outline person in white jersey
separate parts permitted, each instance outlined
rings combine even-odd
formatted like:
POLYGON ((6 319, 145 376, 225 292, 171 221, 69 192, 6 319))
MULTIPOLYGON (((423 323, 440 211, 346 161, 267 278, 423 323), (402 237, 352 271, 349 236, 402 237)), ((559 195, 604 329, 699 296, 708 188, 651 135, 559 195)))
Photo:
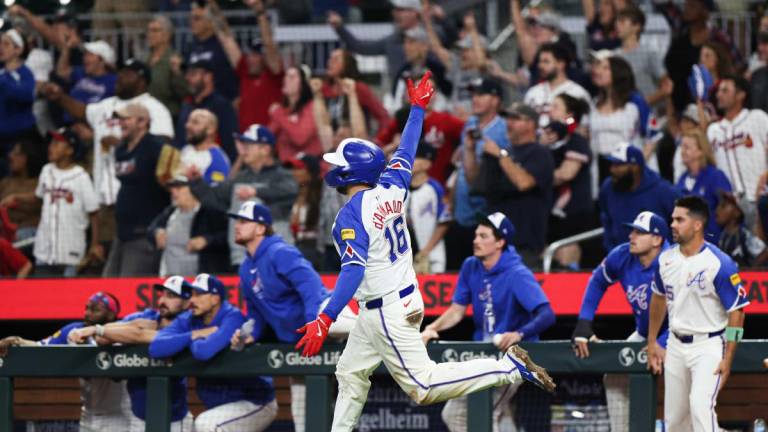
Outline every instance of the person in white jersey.
POLYGON ((428 173, 436 154, 436 150, 427 142, 421 141, 416 151, 410 187, 410 193, 406 202, 407 216, 410 221, 409 229, 413 230, 414 242, 418 248, 414 261, 415 270, 420 273, 444 273, 446 265, 446 253, 443 238, 447 232, 448 228, 446 221, 449 217, 444 201, 445 191, 443 187, 436 179, 429 177, 428 173))
POLYGON ((744 210, 747 227, 753 227, 756 220, 756 205, 758 181, 760 177, 768 168, 766 161, 766 150, 768 150, 768 114, 759 109, 748 109, 748 94, 750 90, 749 82, 740 75, 722 76, 716 95, 718 108, 724 113, 721 119, 708 127, 707 136, 712 146, 718 168, 724 171, 733 188, 734 195, 738 198, 740 207, 744 210))
POLYGON ((653 293, 651 301, 647 351, 649 368, 658 375, 664 369, 664 419, 667 431, 719 431, 715 407, 718 394, 728 380, 737 344, 743 337, 744 309, 749 303, 736 265, 731 258, 703 238, 709 215, 709 206, 700 196, 687 196, 676 201, 671 226, 674 240, 677 244, 659 254, 659 266, 651 286, 653 293), (656 342, 666 311, 668 315, 669 331, 666 356, 656 342))
POLYGON ((408 195, 414 157, 421 132, 425 108, 434 92, 428 70, 417 87, 409 80, 408 87, 411 109, 400 143, 388 165, 380 148, 371 142, 357 138, 350 138, 341 142, 335 152, 324 154, 324 160, 334 166, 325 176, 327 184, 346 194, 349 200, 338 213, 333 228, 333 238, 341 259, 342 268, 330 301, 316 319, 296 331, 304 334, 296 346, 307 357, 317 355, 328 335, 329 327, 353 296, 359 301, 360 309, 357 323, 351 332, 336 369, 339 388, 331 431, 352 431, 360 416, 371 384, 369 377, 382 361, 402 390, 420 405, 436 403, 484 389, 527 381, 553 392, 555 385, 545 369, 535 364, 523 349, 514 344, 500 359, 478 359, 464 362, 435 364, 429 357, 419 331, 424 311, 423 302, 412 265, 412 253, 406 221, 404 202, 408 195))

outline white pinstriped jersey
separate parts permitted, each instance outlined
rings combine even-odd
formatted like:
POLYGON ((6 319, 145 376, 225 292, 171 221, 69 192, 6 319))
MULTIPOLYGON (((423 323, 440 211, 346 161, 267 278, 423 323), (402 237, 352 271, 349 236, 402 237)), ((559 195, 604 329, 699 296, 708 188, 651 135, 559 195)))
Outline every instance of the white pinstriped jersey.
POLYGON ((551 104, 556 96, 562 94, 566 94, 577 99, 582 99, 585 103, 590 103, 591 98, 588 92, 578 84, 570 80, 568 80, 554 88, 546 81, 536 84, 527 91, 524 96, 524 103, 535 109, 539 114, 548 115, 551 104))
POLYGON ((708 138, 714 152, 718 168, 724 171, 737 194, 745 194, 749 201, 755 201, 758 179, 768 168, 766 161, 766 152, 768 148, 768 114, 759 109, 751 110, 744 109, 731 121, 724 118, 717 122, 710 125, 707 131, 708 138))
POLYGON ((662 252, 658 257, 659 266, 652 284, 653 293, 666 296, 670 331, 680 334, 696 334, 717 332, 725 328, 728 321, 728 313, 743 307, 749 304, 737 267, 733 260, 715 246, 706 242, 699 253, 688 258, 680 252, 680 246, 676 245, 662 252))
POLYGON ((40 221, 37 232, 34 248, 34 257, 43 264, 77 265, 84 256, 86 248, 86 230, 89 224, 89 213, 96 211, 99 207, 97 196, 90 178, 82 167, 75 166, 63 171, 50 162, 42 168, 35 195, 43 201, 40 221))

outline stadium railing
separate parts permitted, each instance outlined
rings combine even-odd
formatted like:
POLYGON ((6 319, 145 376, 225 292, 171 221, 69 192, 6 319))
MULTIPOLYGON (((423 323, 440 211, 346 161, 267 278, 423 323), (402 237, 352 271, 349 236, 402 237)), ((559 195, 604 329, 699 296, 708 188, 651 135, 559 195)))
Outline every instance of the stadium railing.
MULTIPOLYGON (((186 353, 167 360, 152 360, 144 346, 85 347, 79 346, 37 347, 13 347, 0 362, 0 432, 11 432, 13 428, 13 379, 20 377, 109 377, 120 378, 147 376, 147 431, 154 432, 168 431, 170 419, 169 377, 182 376, 213 377, 242 377, 263 375, 304 376, 307 388, 307 418, 311 418, 316 431, 329 431, 332 412, 333 376, 343 345, 329 345, 318 355, 309 359, 303 358, 288 344, 256 344, 240 352, 226 351, 207 363, 199 362, 186 353)), ((608 342, 592 345, 590 358, 581 360, 574 356, 568 341, 522 343, 536 361, 553 374, 588 374, 621 373, 630 375, 630 423, 632 432, 653 430, 656 414, 656 379, 646 369, 647 361, 642 343, 608 342)), ((439 362, 498 356, 499 352, 492 344, 441 342, 429 344, 428 350, 432 359, 439 362)), ((763 359, 768 356, 768 341, 749 340, 741 343, 733 365, 733 373, 759 372, 763 370, 763 359)), ((486 390, 469 395, 469 431, 491 431, 492 391, 486 390)), ((382 365, 375 373, 387 373, 382 365)))

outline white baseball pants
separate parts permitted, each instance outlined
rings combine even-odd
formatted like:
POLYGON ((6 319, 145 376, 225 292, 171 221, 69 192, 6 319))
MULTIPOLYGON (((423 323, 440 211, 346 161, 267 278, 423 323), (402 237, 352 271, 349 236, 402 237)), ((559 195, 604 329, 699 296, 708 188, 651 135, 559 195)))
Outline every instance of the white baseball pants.
MULTIPOLYGON (((171 422, 170 427, 170 432, 193 432, 193 419, 192 414, 188 412, 186 416, 180 420, 171 422)), ((146 426, 145 421, 139 418, 134 415, 132 415, 130 422, 130 432, 145 432, 146 426)))
POLYGON ((677 432, 719 432, 715 408, 722 375, 713 374, 724 356, 725 342, 721 335, 686 344, 681 342, 670 333, 664 366, 664 381, 665 385, 664 404, 665 430, 677 432))
POLYGON ((249 401, 242 400, 218 406, 203 412, 194 420, 194 432, 260 432, 266 430, 273 421, 277 414, 278 406, 275 399, 264 405, 257 405, 249 401))
MULTIPOLYGON (((625 374, 605 374, 603 380, 606 396, 606 400, 612 432, 629 432, 630 397, 629 380, 629 376, 625 374)), ((644 342, 646 339, 635 330, 626 340, 628 342, 644 342)))
MULTIPOLYGON (((497 387, 494 391, 493 400, 493 432, 515 432, 518 430, 515 426, 511 408, 510 401, 515 394, 522 382, 497 387)), ((450 432, 467 432, 467 397, 463 396, 458 398, 447 401, 441 413, 442 419, 450 432)))
POLYGON ((419 331, 424 308, 420 291, 416 288, 412 294, 375 309, 368 309, 361 306, 357 323, 350 334, 347 344, 337 365, 336 374, 339 384, 339 392, 336 402, 332 428, 333 432, 352 431, 359 419, 371 384, 369 378, 371 374, 383 361, 395 381, 416 403, 424 405, 447 400, 492 387, 523 382, 521 376, 512 362, 504 357, 500 360, 488 359, 479 359, 463 362, 436 363, 429 358, 419 331))

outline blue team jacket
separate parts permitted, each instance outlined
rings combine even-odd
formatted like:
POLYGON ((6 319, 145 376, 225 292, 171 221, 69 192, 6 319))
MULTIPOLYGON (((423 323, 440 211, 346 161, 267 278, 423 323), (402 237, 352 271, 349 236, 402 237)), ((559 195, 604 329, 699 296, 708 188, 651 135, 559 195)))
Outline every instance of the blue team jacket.
MULTIPOLYGON (((489 301, 492 303, 495 318, 494 333, 501 333, 519 330, 532 319, 533 312, 536 308, 549 302, 541 287, 530 270, 525 266, 513 247, 509 247, 502 254, 496 265, 489 270, 485 269, 479 258, 473 256, 466 259, 461 268, 452 302, 462 305, 472 304, 475 329, 473 336, 475 341, 483 340, 483 330, 484 310, 489 301)), ((539 341, 538 333, 526 333, 523 339, 527 341, 539 341)))
POLYGON ((301 336, 295 330, 317 317, 321 304, 329 295, 312 266, 295 247, 285 242, 277 234, 264 238, 252 257, 248 254, 239 269, 240 289, 247 302, 248 317, 255 320, 254 336, 257 340, 265 325, 269 324, 274 330, 278 339, 283 342, 297 342, 301 336))
MULTIPOLYGON (((241 312, 225 300, 210 325, 205 325, 201 319, 195 317, 189 312, 182 313, 167 327, 161 330, 149 347, 151 357, 169 357, 174 355, 188 347, 194 358, 205 362, 221 351, 229 348, 231 338, 235 331, 242 325, 245 320, 241 312), (219 329, 207 338, 192 340, 191 331, 205 328, 210 326, 215 326, 219 329)), ((243 400, 247 400, 261 406, 273 400, 275 396, 271 377, 256 377, 254 378, 201 378, 197 380, 197 394, 207 409, 228 403, 243 400)))

